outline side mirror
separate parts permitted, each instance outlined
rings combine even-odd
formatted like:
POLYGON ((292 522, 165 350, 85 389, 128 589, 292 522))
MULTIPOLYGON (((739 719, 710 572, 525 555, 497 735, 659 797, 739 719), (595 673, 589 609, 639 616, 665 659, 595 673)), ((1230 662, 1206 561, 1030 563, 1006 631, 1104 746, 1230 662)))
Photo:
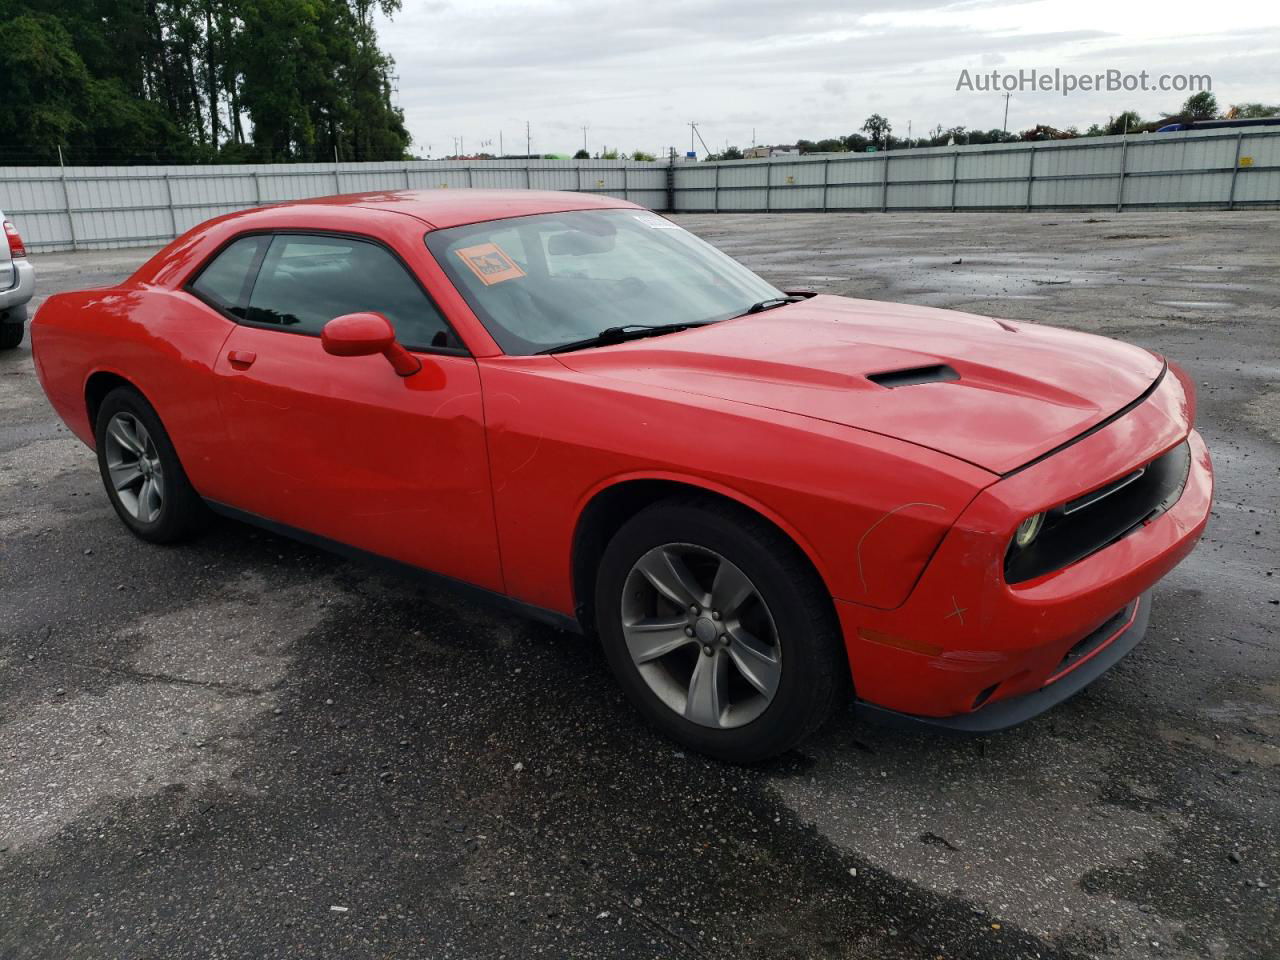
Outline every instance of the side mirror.
POLYGON ((321 332, 321 340, 324 351, 335 356, 365 356, 380 354, 385 356, 397 374, 404 378, 421 370, 421 362, 401 346, 396 340, 395 333, 389 321, 381 314, 369 312, 341 315, 327 322, 321 332))

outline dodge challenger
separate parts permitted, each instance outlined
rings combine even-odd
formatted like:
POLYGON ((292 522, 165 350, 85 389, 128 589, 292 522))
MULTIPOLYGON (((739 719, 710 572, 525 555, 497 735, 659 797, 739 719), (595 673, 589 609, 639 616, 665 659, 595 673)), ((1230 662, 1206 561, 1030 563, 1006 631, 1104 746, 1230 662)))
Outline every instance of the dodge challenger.
POLYGON ((39 379, 58 414, 96 454, 106 493, 121 522, 141 539, 165 544, 195 533, 211 511, 359 557, 376 558, 598 639, 617 682, 647 721, 685 746, 728 761, 753 762, 792 748, 842 705, 908 725, 981 734, 1034 717, 1084 687, 1130 651, 1147 630, 1152 587, 1192 549, 1207 523, 1212 493, 1211 462, 1194 424, 1194 384, 1173 362, 1143 349, 1093 335, 951 311, 781 290, 665 217, 614 198, 567 193, 463 190, 348 195, 257 208, 206 222, 176 239, 119 286, 51 295, 33 320, 32 343, 39 379))

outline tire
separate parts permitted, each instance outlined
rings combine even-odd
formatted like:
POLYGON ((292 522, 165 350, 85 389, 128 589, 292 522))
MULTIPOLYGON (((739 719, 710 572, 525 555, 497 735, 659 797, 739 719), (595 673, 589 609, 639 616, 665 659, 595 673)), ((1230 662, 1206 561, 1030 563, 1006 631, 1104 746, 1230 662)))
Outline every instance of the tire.
POLYGON ((708 498, 681 496, 651 505, 626 522, 606 547, 600 565, 595 594, 596 625, 609 665, 627 696, 654 727, 692 750, 729 762, 750 763, 781 755, 818 729, 849 692, 850 674, 841 634, 828 592, 800 550, 774 526, 744 509, 708 498), (652 572, 677 570, 677 585, 656 586, 652 572), (675 604, 676 595, 686 600, 702 591, 688 607, 675 604), (753 594, 737 605, 733 598, 753 594))
POLYGON ((25 325, 20 321, 15 323, 10 320, 0 321, 0 350, 9 350, 17 348, 23 342, 25 331, 25 325))
POLYGON ((202 527, 207 517, 207 508, 190 483, 159 417, 144 397, 132 387, 114 388, 103 400, 94 423, 99 469, 109 500, 123 523, 139 538, 154 543, 171 543, 184 539, 202 527))

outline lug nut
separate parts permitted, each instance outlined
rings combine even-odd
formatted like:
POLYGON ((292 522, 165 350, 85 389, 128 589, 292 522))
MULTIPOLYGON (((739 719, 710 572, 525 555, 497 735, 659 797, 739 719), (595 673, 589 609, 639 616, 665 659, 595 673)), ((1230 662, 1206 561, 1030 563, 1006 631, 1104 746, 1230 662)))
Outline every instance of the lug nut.
POLYGON ((692 614, 696 615, 700 612, 700 608, 695 604, 692 604, 689 609, 692 614))
POLYGON ((719 637, 719 641, 726 646, 730 644, 730 638, 728 634, 724 634, 719 637))
POLYGON ((721 619, 721 613, 717 610, 713 610, 711 614, 713 620, 717 620, 717 621, 721 619))
POLYGON ((712 647, 709 645, 703 647, 703 653, 707 656, 711 656, 713 652, 712 647))
POLYGON ((686 627, 684 632, 687 636, 692 637, 696 634, 692 627, 686 627))

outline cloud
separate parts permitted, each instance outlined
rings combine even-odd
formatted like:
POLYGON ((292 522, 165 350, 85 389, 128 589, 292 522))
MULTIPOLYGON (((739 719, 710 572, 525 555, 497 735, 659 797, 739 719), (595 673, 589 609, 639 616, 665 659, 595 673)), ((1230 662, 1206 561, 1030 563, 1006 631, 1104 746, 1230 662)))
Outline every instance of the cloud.
MULTIPOLYGON (((604 145, 655 151, 687 143, 692 119, 712 145, 749 143, 753 127, 762 143, 849 133, 873 110, 885 114, 901 129, 961 124, 985 129, 1000 124, 1004 97, 954 91, 959 70, 1067 69, 1089 73, 1112 68, 1211 73, 1220 101, 1280 101, 1280 8, 1244 3, 1236 9, 1252 29, 1206 34, 1176 25, 1204 23, 1197 3, 1168 0, 1158 18, 1107 0, 967 0, 963 2, 862 0, 705 0, 583 3, 553 0, 408 3, 392 22, 380 22, 381 44, 398 61, 399 99, 419 151, 442 155, 458 135, 471 145, 503 135, 505 147, 524 149, 524 121, 531 121, 534 151, 568 152, 581 146, 584 123, 592 151, 604 145)), ((1069 98, 1043 93, 1014 95, 1009 122, 1014 130, 1038 122, 1085 125, 1131 107, 1152 115, 1181 102, 1176 94, 1078 94, 1069 98)))

